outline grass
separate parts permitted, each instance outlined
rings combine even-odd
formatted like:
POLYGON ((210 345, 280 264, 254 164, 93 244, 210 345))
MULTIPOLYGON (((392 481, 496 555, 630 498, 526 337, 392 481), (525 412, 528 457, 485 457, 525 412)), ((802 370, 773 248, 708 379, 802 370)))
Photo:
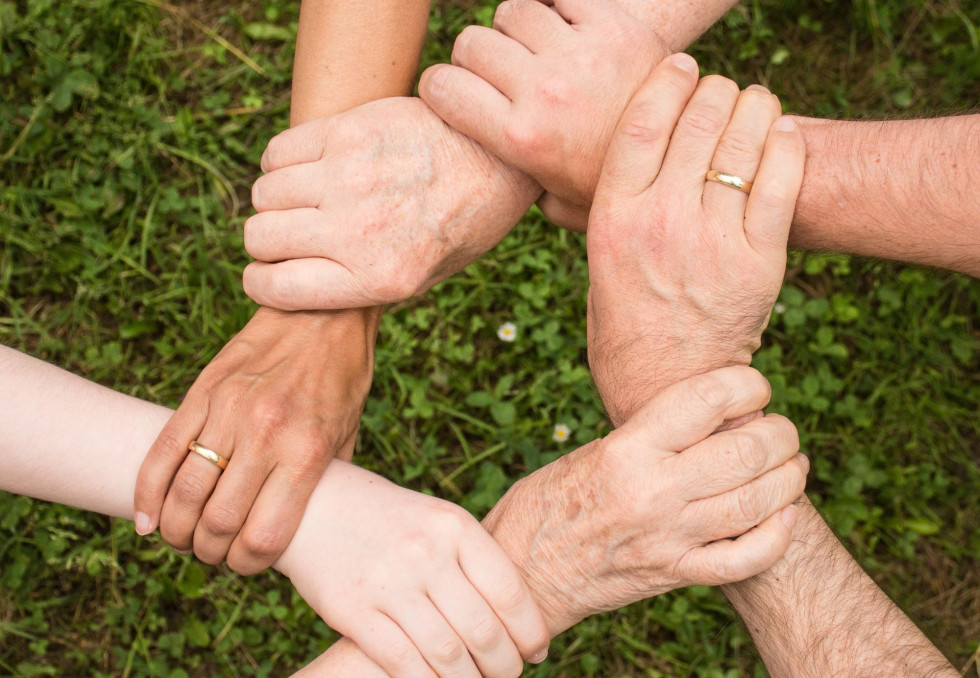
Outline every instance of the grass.
MULTIPOLYGON (((0 1, 0 341, 134 395, 174 406, 206 362, 253 312, 240 290, 241 224, 249 214, 248 193, 265 142, 285 124, 297 3, 167 3, 154 0, 0 1)), ((980 468, 980 284, 960 276, 842 256, 793 254, 775 318, 756 361, 776 387, 773 408, 796 421, 814 466, 809 490, 850 550, 966 675, 980 672, 980 468)), ((402 483, 459 502, 480 515, 518 477, 608 429, 584 362, 585 271, 583 239, 548 227, 533 210, 496 251, 421 299, 393 308, 383 323, 374 388, 359 439, 358 460, 402 483), (501 343, 495 329, 508 320, 519 326, 517 342, 501 343), (558 421, 571 426, 572 443, 553 444, 550 434, 558 421)), ((0 674, 94 676, 285 675, 320 652, 334 637, 280 577, 269 573, 246 580, 175 555, 156 538, 138 539, 128 524, 0 493, 0 674)), ((958 0, 826 0, 820 3, 756 0, 737 9, 692 49, 706 72, 723 72, 744 85, 759 81, 781 94, 788 111, 847 117, 912 116, 970 109, 980 101, 980 5, 958 0)), ((714 590, 694 587, 588 620, 556 641, 549 661, 528 676, 765 676, 747 634, 714 590)), ((436 2, 424 62, 445 60, 462 25, 491 18, 493 2, 436 2)))

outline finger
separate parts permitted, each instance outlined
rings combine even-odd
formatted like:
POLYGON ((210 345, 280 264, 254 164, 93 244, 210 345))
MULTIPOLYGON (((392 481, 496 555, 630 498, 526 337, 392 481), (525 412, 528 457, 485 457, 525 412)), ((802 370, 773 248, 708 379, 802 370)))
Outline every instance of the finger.
POLYGON ((788 236, 803 178, 805 159, 805 144, 801 133, 791 117, 782 116, 771 128, 753 187, 746 206, 745 233, 748 242, 756 251, 766 254, 778 251, 785 255, 788 236))
POLYGON ((419 84, 419 95, 439 117, 456 130, 480 143, 506 161, 515 152, 509 149, 504 132, 505 125, 512 113, 511 101, 494 87, 477 75, 463 68, 445 64, 438 64, 429 68, 422 74, 419 84))
POLYGON ((328 185, 327 167, 325 163, 319 162, 306 162, 308 163, 286 166, 259 177, 252 186, 252 205, 259 212, 271 210, 284 210, 307 207, 312 208, 319 207, 323 201, 324 187, 328 185))
MULTIPOLYGON (((465 642, 447 619, 453 619, 446 616, 436 603, 420 594, 417 598, 404 599, 385 609, 389 617, 396 622, 414 644, 430 667, 441 677, 452 676, 463 676, 476 678, 482 675, 476 664, 465 642)), ((464 588, 472 590, 468 583, 463 581, 464 588)))
POLYGON ((673 452, 680 452, 708 437, 726 420, 742 416, 763 408, 767 405, 771 395, 770 383, 757 371, 747 366, 732 366, 697 375, 672 385, 660 392, 625 424, 619 430, 637 438, 642 443, 673 452))
POLYGON ((401 627, 386 615, 379 613, 372 613, 348 631, 336 626, 334 627, 349 636, 367 656, 391 676, 415 678, 437 678, 437 674, 429 667, 416 646, 401 627))
POLYGON ((236 450, 226 470, 221 474, 216 486, 203 510, 200 521, 196 525, 193 537, 194 554, 203 562, 216 565, 226 561, 231 546, 245 524, 253 504, 269 474, 269 467, 265 459, 256 455, 246 447, 236 450))
POLYGON ((636 93, 622 116, 606 155, 597 192, 613 202, 623 198, 637 196, 650 187, 660 171, 675 125, 695 89, 697 81, 697 63, 686 54, 675 54, 659 64, 636 93))
POLYGON ((479 674, 488 676, 519 675, 523 666, 521 654, 505 628, 486 601, 467 579, 461 574, 455 577, 441 577, 428 593, 431 601, 452 625, 479 670, 479 674))
MULTIPOLYGON (((197 524, 202 516, 204 507, 212 493, 222 472, 217 465, 196 453, 190 452, 177 472, 172 486, 166 497, 161 514, 160 529, 161 535, 168 544, 179 550, 188 550, 193 548, 193 537, 197 524)), ((198 439, 200 444, 226 459, 230 459, 233 448, 233 437, 224 435, 209 420, 198 439)))
POLYGON ((744 533, 784 507, 793 503, 804 492, 809 463, 804 455, 796 454, 789 461, 761 476, 729 492, 688 504, 687 508, 700 518, 691 523, 711 526, 702 534, 706 541, 736 537, 744 533))
POLYGON ((475 532, 461 543, 459 554, 459 564, 465 576, 482 596, 496 617, 503 625, 522 657, 529 661, 541 661, 546 653, 550 638, 546 621, 535 602, 525 581, 516 567, 489 535, 483 532, 475 532))
POLYGON ((545 3, 553 6, 560 16, 573 25, 588 23, 600 20, 611 13, 607 3, 590 0, 549 0, 545 3))
POLYGON ((208 401, 206 397, 197 395, 198 390, 193 385, 180 407, 171 417, 154 442, 141 465, 137 477, 134 504, 134 520, 137 532, 144 535, 151 533, 159 526, 162 508, 169 489, 179 468, 188 455, 188 446, 200 433, 208 415, 208 401))
POLYGON ((531 66, 532 53, 518 42, 495 30, 483 26, 473 25, 465 28, 456 39, 451 59, 452 64, 465 69, 478 76, 510 99, 514 98, 531 66))
MULTIPOLYGON (((733 114, 714 153, 710 168, 728 174, 737 176, 747 181, 755 180, 770 128, 781 113, 779 101, 764 87, 754 85, 740 93, 733 114)), ((706 210, 719 214, 743 214, 748 196, 742 191, 711 180, 705 186, 702 201, 706 210)), ((732 221, 741 232, 743 220, 732 221)))
POLYGON ((280 464, 274 468, 262 486, 248 514, 245 524, 232 543, 227 556, 228 565, 234 571, 243 575, 251 575, 262 571, 273 564, 287 547, 298 527, 310 496, 325 467, 316 472, 297 467, 290 467, 280 464))
POLYGON ((495 30, 519 43, 532 53, 539 53, 556 47, 573 35, 573 31, 563 17, 553 9, 536 0, 508 0, 498 5, 494 18, 493 26, 495 30))
POLYGON ((276 210, 261 212, 250 217, 244 224, 244 240, 246 252, 257 260, 270 263, 291 259, 322 256, 335 250, 339 243, 335 237, 336 234, 323 211, 313 208, 298 208, 289 210, 276 210))
POLYGON ((306 310, 334 310, 369 307, 403 299, 390 299, 380 291, 376 292, 365 285, 344 265, 334 260, 321 258, 305 258, 285 261, 274 264, 255 262, 248 265, 243 272, 243 285, 245 293, 259 304, 287 311, 306 310))
POLYGON ((551 193, 546 192, 539 199, 537 204, 547 219, 557 226, 570 230, 580 232, 586 232, 588 223, 589 206, 578 206, 561 199, 551 193))
POLYGON ((713 586, 745 580, 770 568, 782 557, 791 543, 799 509, 794 506, 787 506, 734 540, 725 540, 714 542, 688 552, 682 562, 684 568, 696 574, 692 578, 694 583, 713 586))
POLYGON ((263 172, 268 173, 288 166, 313 162, 320 159, 326 146, 334 131, 334 118, 324 118, 299 125, 281 132, 269 142, 261 159, 261 168, 263 172))
POLYGON ((748 422, 737 428, 714 434, 677 455, 666 460, 665 464, 688 482, 678 491, 685 501, 704 499, 733 490, 771 471, 795 456, 799 449, 799 436, 795 426, 789 419, 777 414, 770 414, 748 422))
POLYGON ((677 123, 663 165, 662 175, 667 185, 691 189, 700 201, 705 182, 705 178, 722 134, 730 121, 740 94, 739 88, 732 80, 716 75, 709 75, 701 80, 677 123))

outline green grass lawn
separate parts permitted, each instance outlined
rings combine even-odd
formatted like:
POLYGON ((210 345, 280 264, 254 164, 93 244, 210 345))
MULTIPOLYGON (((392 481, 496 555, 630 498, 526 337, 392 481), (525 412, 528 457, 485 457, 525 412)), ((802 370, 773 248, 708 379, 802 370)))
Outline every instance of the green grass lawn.
MULTIPOLYGON (((249 191, 266 141, 286 124, 296 2, 167 3, 156 0, 0 0, 0 341, 135 396, 175 406, 205 364, 254 311, 241 291, 242 223, 250 213, 249 191)), ((781 301, 756 362, 774 384, 773 409, 794 419, 813 464, 809 492, 852 552, 966 675, 980 674, 980 284, 962 276, 847 257, 793 253, 781 301)), ((586 270, 582 237, 553 229, 533 210, 499 249, 420 299, 389 310, 382 327, 375 380, 359 440, 357 460, 403 484, 450 499, 481 515, 516 478, 609 430, 585 363, 586 270), (516 342, 501 343, 495 330, 509 320, 519 328, 516 342), (570 426, 571 442, 552 442, 556 422, 570 426)), ((270 572, 247 580, 175 554, 156 537, 138 538, 128 524, 0 493, 0 675, 129 676, 288 675, 335 639, 282 578, 270 572)), ((758 0, 739 7, 692 49, 706 71, 768 85, 792 112, 844 117, 909 116, 975 109, 980 101, 980 4, 970 0, 758 0)), ((587 620, 554 642, 550 659, 528 676, 766 676, 747 633, 715 591, 697 586, 587 620)), ((424 62, 445 60, 462 25, 492 18, 491 0, 436 1, 424 62)))

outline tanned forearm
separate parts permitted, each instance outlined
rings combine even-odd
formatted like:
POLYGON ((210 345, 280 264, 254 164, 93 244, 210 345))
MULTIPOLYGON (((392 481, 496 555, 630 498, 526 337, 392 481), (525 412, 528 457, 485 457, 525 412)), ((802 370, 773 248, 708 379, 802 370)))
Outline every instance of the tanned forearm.
POLYGON ((806 498, 797 503, 800 513, 793 544, 781 562, 768 571, 744 582, 723 587, 725 593, 744 619, 773 678, 823 678, 827 676, 953 677, 959 675, 938 650, 857 564, 806 498))
POLYGON ((354 3, 337 0, 303 0, 293 75, 291 122, 293 126, 343 111, 376 99, 410 94, 417 71, 429 13, 429 0, 380 0, 369 3, 354 3))
POLYGON ((946 268, 980 277, 980 190, 980 114, 935 119, 879 122, 855 121, 828 121, 809 118, 795 118, 806 136, 807 154, 805 177, 790 238, 791 245, 801 248, 851 253, 946 268))

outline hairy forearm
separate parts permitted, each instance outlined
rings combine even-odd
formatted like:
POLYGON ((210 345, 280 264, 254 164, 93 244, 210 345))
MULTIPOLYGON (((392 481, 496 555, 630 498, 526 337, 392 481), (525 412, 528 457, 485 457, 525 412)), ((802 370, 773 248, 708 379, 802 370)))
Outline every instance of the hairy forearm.
POLYGON ((771 674, 776 678, 879 675, 919 677, 958 676, 957 672, 912 622, 857 564, 810 503, 804 499, 797 503, 801 510, 793 545, 781 561, 768 571, 744 582, 723 587, 726 595, 744 619, 771 674))
POLYGON ((656 2, 649 0, 617 0, 623 8, 655 31, 673 52, 683 51, 736 4, 739 0, 671 0, 656 2))
POLYGON ((980 191, 980 114, 922 120, 874 122, 860 121, 828 121, 809 118, 795 118, 806 136, 807 154, 805 177, 790 238, 791 245, 802 248, 843 252, 947 268, 980 277, 980 191))

